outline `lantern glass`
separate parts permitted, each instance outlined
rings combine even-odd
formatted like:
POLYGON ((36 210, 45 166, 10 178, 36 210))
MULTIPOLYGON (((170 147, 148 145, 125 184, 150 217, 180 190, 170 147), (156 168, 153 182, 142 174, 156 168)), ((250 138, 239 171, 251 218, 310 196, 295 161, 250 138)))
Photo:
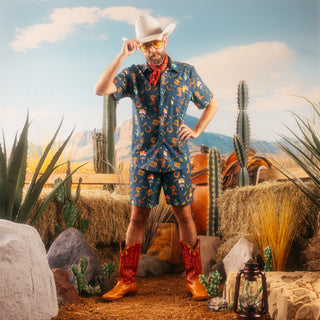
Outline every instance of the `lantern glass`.
POLYGON ((242 286, 241 293, 239 296, 239 306, 240 310, 246 311, 249 312, 259 312, 261 311, 262 301, 262 282, 257 280, 253 281, 246 280, 242 282, 242 286))
POLYGON ((234 300, 234 304, 233 308, 235 312, 239 314, 239 319, 261 319, 263 315, 268 312, 267 289, 266 280, 264 272, 258 269, 258 265, 250 259, 245 265, 244 269, 239 271, 236 278, 236 283, 234 300))

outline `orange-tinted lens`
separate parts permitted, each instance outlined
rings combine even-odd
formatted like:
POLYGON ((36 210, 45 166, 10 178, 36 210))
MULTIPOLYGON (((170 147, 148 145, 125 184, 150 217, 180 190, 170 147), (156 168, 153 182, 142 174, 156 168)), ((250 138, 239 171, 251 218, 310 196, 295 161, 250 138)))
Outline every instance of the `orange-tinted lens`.
POLYGON ((149 49, 151 45, 156 49, 162 48, 161 47, 163 42, 160 40, 154 40, 154 41, 142 44, 140 47, 142 51, 146 51, 149 50, 149 49))
POLYGON ((151 43, 153 47, 157 49, 161 47, 162 45, 162 41, 160 40, 156 40, 151 43))

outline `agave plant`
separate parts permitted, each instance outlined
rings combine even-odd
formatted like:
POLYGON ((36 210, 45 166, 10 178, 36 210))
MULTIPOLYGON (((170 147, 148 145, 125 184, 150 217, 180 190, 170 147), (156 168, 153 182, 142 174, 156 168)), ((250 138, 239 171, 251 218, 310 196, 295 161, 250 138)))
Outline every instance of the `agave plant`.
MULTIPOLYGON (((283 140, 285 142, 277 142, 276 145, 294 160, 299 167, 302 168, 314 183, 316 187, 320 189, 320 132, 312 120, 305 117, 302 117, 293 112, 292 112, 298 127, 298 132, 289 128, 288 126, 284 125, 291 133, 299 143, 298 144, 290 138, 284 135, 279 135, 283 140)), ((320 207, 320 197, 305 183, 302 180, 287 169, 280 165, 277 169, 289 179, 302 191, 310 198, 317 207, 320 207)), ((311 104, 316 116, 320 118, 320 105, 314 103, 305 97, 301 97, 311 104)))
POLYGON ((73 129, 68 137, 54 155, 43 174, 39 175, 40 170, 53 144, 62 125, 62 120, 53 137, 45 149, 40 159, 28 188, 23 198, 23 189, 25 184, 25 180, 27 164, 27 160, 29 117, 28 115, 18 141, 16 135, 8 162, 4 134, 3 137, 3 149, 0 143, 0 218, 21 223, 30 223, 30 225, 34 225, 40 217, 47 206, 54 196, 58 188, 76 171, 81 167, 76 168, 68 177, 55 186, 45 199, 37 211, 32 215, 33 209, 40 195, 44 185, 52 173, 57 168, 56 163, 71 137, 73 129))

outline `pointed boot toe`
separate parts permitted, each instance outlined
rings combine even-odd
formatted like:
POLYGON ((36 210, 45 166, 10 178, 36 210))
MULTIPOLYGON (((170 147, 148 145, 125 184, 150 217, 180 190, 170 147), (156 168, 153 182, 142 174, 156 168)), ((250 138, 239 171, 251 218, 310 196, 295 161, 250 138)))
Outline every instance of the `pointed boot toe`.
POLYGON ((129 284, 125 284, 121 278, 113 289, 102 296, 103 299, 108 301, 112 301, 120 299, 125 296, 132 295, 134 295, 135 294, 137 290, 137 286, 135 281, 129 284))

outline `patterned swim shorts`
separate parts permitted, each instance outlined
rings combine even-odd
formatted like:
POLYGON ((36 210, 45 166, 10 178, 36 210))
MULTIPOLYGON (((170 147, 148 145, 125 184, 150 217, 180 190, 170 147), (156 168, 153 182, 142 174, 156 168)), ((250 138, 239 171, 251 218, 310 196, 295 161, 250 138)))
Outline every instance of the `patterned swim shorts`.
POLYGON ((175 206, 179 206, 186 205, 192 202, 192 186, 190 174, 190 169, 183 169, 175 171, 165 172, 155 172, 132 168, 131 166, 130 171, 130 194, 131 204, 141 207, 147 207, 151 208, 155 206, 159 203, 159 199, 161 188, 162 187, 165 195, 167 204, 175 206))

